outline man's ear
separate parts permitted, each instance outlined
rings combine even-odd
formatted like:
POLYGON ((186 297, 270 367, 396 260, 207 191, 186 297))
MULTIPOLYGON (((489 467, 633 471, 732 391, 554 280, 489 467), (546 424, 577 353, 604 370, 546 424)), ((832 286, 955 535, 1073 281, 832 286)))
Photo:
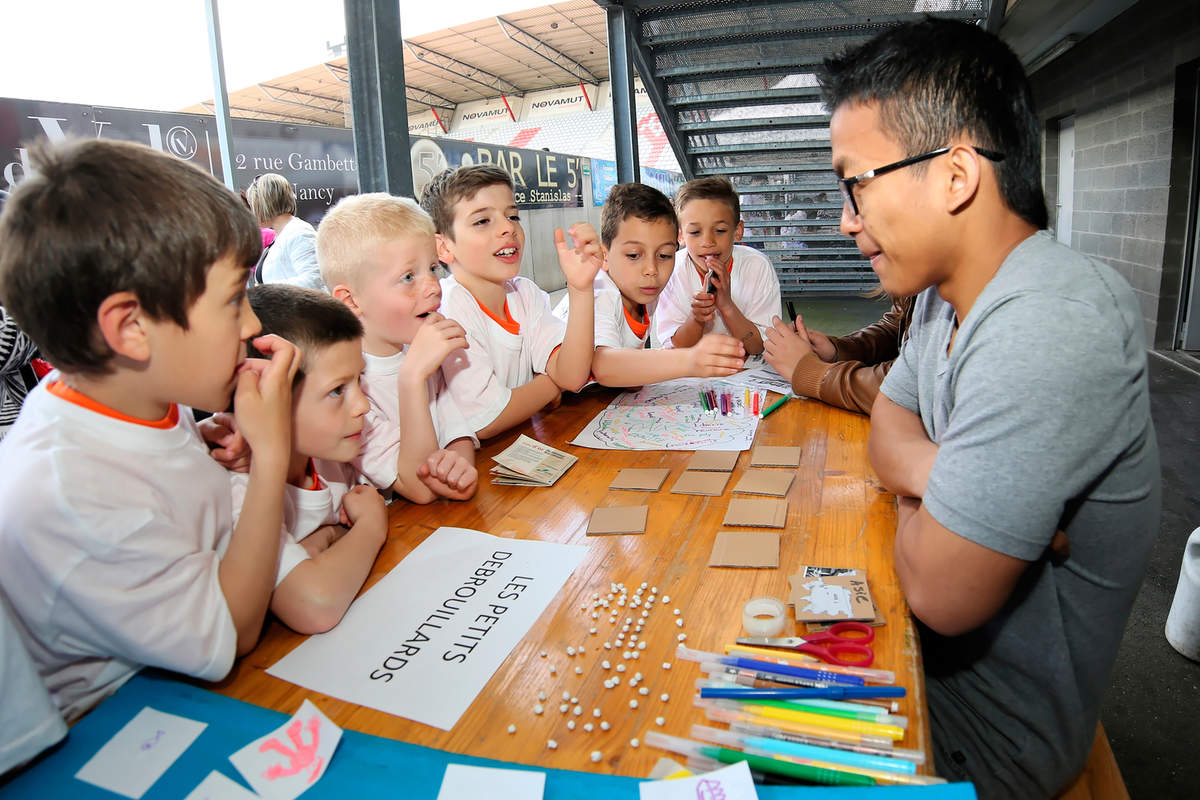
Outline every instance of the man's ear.
POLYGON ((948 173, 945 182, 945 207, 948 213, 955 214, 965 209, 978 193, 981 177, 981 156, 971 147, 964 145, 956 145, 951 150, 946 161, 948 173))
POLYGON ((150 357, 150 333, 147 327, 148 319, 136 295, 128 291, 113 293, 102 301, 97 311, 97 322, 100 333, 107 345, 117 354, 136 361, 148 361, 150 357))
POLYGON ((362 312, 360 307, 357 302, 353 289, 349 286, 345 284, 336 284, 331 291, 333 297, 345 305, 354 313, 356 317, 362 318, 362 312))
POLYGON ((435 234, 435 239, 438 258, 448 269, 454 260, 453 243, 448 237, 441 234, 435 234))

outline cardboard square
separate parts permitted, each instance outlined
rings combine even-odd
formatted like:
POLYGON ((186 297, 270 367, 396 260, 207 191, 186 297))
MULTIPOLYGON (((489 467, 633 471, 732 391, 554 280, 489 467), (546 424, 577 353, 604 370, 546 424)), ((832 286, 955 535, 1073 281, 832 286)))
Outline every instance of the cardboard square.
POLYGON ((722 472, 689 471, 684 471, 671 489, 669 493, 714 496, 722 495, 730 477, 730 473, 722 472))
POLYGON ((617 475, 609 486, 610 489, 649 491, 653 492, 659 490, 671 470, 664 468, 626 468, 620 470, 617 475))
POLYGON ((845 620, 872 621, 875 616, 875 607, 870 594, 865 570, 857 570, 851 573, 838 571, 842 574, 809 575, 801 574, 789 576, 790 589, 788 603, 793 605, 797 622, 819 622, 845 620))
POLYGON ((786 525, 788 506, 786 499, 768 498, 732 498, 722 524, 733 526, 744 526, 782 528, 786 525))
POLYGON ((751 453, 750 466, 754 467, 763 466, 798 467, 800 463, 801 448, 797 446, 757 446, 751 453))
POLYGON ((593 512, 586 532, 588 535, 633 533, 640 534, 645 532, 647 520, 648 506, 620 506, 596 508, 593 512))
POLYGON ((729 472, 734 469, 741 451, 696 451, 686 466, 686 470, 729 472))
POLYGON ((742 532, 722 531, 717 534, 708 564, 714 566, 761 568, 777 568, 779 563, 779 553, 780 535, 773 532, 742 532))
POLYGON ((736 494, 754 494, 778 497, 784 497, 787 493, 795 478, 795 472, 776 470, 759 470, 746 470, 732 492, 736 494))

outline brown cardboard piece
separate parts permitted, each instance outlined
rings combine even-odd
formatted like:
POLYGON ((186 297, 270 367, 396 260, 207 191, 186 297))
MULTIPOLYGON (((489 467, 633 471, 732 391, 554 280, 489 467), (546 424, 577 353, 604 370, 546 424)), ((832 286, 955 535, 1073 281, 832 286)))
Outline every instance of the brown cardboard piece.
POLYGON ((732 498, 722 524, 730 526, 741 526, 783 528, 786 524, 788 505, 786 499, 768 498, 732 498))
POLYGON ((795 472, 776 470, 759 470, 746 470, 732 492, 736 494, 752 494, 785 497, 795 478, 795 472))
POLYGON ((751 454, 750 467, 766 466, 787 467, 798 467, 800 463, 801 448, 797 446, 763 446, 755 447, 751 454))
POLYGON ((717 534, 708 564, 711 567, 723 566, 728 567, 777 568, 779 563, 779 534, 772 532, 744 532, 722 531, 717 534))
POLYGON ((686 466, 687 470, 729 472, 735 468, 741 451, 717 451, 696 451, 686 466))
POLYGON ((654 492, 659 490, 671 470, 664 468, 626 468, 620 470, 608 488, 612 489, 648 491, 654 492))
POLYGON ((865 570, 856 570, 854 574, 846 574, 806 576, 802 574, 789 576, 790 591, 788 602, 793 605, 797 622, 820 622, 844 620, 872 621, 875 617, 875 608, 870 594, 865 570))
POLYGON ((613 534, 642 534, 646 530, 648 506, 625 506, 603 507, 594 509, 586 533, 590 535, 613 534))
POLYGON ((670 493, 713 496, 718 496, 722 494, 730 478, 730 473, 694 471, 689 470, 684 472, 671 488, 670 493))

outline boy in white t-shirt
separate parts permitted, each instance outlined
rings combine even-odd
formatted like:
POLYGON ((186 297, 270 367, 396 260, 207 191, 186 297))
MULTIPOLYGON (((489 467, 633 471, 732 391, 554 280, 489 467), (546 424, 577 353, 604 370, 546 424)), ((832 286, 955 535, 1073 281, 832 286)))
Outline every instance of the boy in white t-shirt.
POLYGON ((763 254, 752 248, 734 244, 743 237, 739 198, 731 183, 724 177, 706 177, 687 182, 680 187, 674 200, 680 228, 680 243, 686 247, 678 253, 672 277, 661 294, 656 332, 664 347, 690 347, 706 333, 727 333, 742 342, 748 354, 755 355, 763 352, 765 331, 781 310, 780 288, 774 266, 763 254))
MULTIPOLYGON (((646 348, 657 298, 670 278, 675 262, 679 230, 671 201, 657 189, 640 183, 625 183, 612 188, 601 211, 602 274, 595 279, 595 351, 592 364, 593 378, 600 384, 613 387, 636 386, 682 377, 715 377, 731 375, 744 366, 744 349, 739 341, 723 334, 706 334, 692 347, 663 350, 646 348)), ((567 297, 555 309, 555 316, 567 317, 567 297)))
POLYGON ((0 450, 0 586, 38 671, 65 718, 76 718, 147 664, 209 680, 219 680, 258 639, 274 582, 290 433, 291 382, 299 363, 298 349, 275 336, 257 337, 259 325, 245 298, 246 278, 262 247, 258 226, 236 195, 186 162, 136 144, 105 140, 82 140, 31 149, 34 168, 10 196, 0 218, 0 294, 6 307, 58 370, 35 388, 0 450), (187 406, 220 412, 233 398, 237 428, 256 452, 247 481, 247 512, 233 525, 227 472, 210 458, 187 406), (245 342, 250 339, 271 360, 245 359, 245 342))
POLYGON ((525 238, 508 173, 491 165, 472 165, 442 172, 423 191, 422 206, 435 221, 438 257, 453 273, 442 281, 442 313, 462 325, 470 348, 454 352, 443 365, 449 390, 480 439, 490 438, 529 419, 546 405, 557 401, 562 390, 579 391, 589 378, 593 350, 593 282, 601 261, 598 238, 589 224, 579 222, 568 231, 575 241, 575 250, 567 248, 562 230, 554 232, 559 263, 566 278, 570 312, 565 324, 551 313, 548 295, 530 279, 518 276, 525 238))
MULTIPOLYGON (((385 501, 373 487, 362 485, 357 471, 348 463, 358 456, 368 400, 358 384, 364 365, 361 347, 362 325, 344 305, 321 291, 277 284, 254 286, 249 293, 250 304, 265 330, 299 346, 304 356, 293 386, 292 441, 284 499, 281 552, 270 608, 282 622, 301 634, 321 633, 335 626, 363 585, 386 538, 387 518, 385 501)), ((247 475, 231 472, 234 518, 241 514, 246 496, 247 475)))
POLYGON ((318 231, 318 255, 324 279, 332 292, 361 322, 364 333, 362 347, 366 365, 361 382, 371 405, 366 417, 363 446, 354 465, 380 490, 392 489, 414 503, 428 503, 440 498, 464 500, 474 495, 477 485, 475 433, 446 389, 441 365, 451 352, 468 346, 462 327, 436 313, 441 301, 433 223, 414 201, 381 192, 344 197, 324 216, 318 231))

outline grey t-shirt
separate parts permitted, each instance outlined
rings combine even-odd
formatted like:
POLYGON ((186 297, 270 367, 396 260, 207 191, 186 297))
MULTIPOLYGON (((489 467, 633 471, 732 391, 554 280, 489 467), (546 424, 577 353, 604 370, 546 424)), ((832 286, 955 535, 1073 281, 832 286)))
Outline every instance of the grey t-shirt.
POLYGON ((982 627, 965 635, 947 638, 921 626, 936 765, 941 776, 973 780, 981 797, 1034 797, 1054 794, 1082 768, 1093 737, 1102 696, 1160 518, 1160 477, 1157 447, 1149 410, 1145 345, 1140 308, 1126 282, 1109 267, 1078 254, 1041 231, 1014 248, 973 305, 946 354, 955 325, 954 309, 931 288, 918 297, 908 339, 880 389, 888 398, 919 415, 938 452, 922 503, 934 518, 958 536, 1031 563, 1000 612, 982 627), (1069 536, 1070 554, 1065 560, 1047 555, 1047 546, 1059 528, 1069 536))

